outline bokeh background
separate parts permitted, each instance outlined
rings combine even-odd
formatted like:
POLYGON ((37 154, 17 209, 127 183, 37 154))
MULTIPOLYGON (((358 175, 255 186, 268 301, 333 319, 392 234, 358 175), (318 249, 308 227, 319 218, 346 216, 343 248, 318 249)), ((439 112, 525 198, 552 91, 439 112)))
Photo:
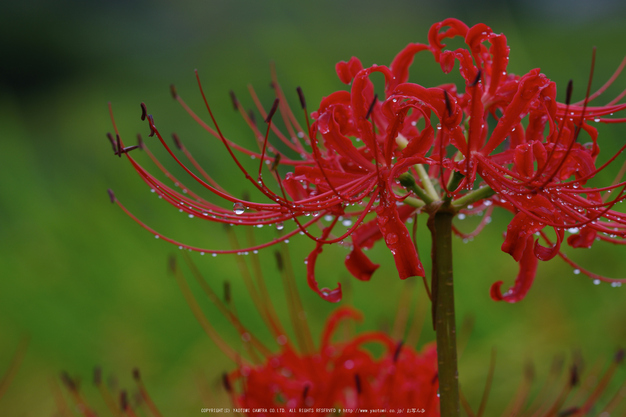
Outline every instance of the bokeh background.
MULTIPOLYGON (((454 16, 471 25, 482 22, 507 35, 511 48, 510 71, 521 74, 536 66, 562 86, 572 77, 576 99, 583 99, 593 45, 599 47, 594 85, 599 88, 626 55, 626 7, 621 1, 487 1, 479 3, 444 0, 436 2, 359 0, 302 2, 282 1, 105 1, 101 2, 28 0, 3 4, 0 21, 0 375, 7 368, 22 339, 30 340, 20 369, 0 404, 1 416, 51 416, 56 412, 55 393, 62 370, 81 380, 82 392, 98 411, 104 406, 90 380, 94 366, 101 366, 112 389, 133 388, 130 370, 140 367, 146 385, 165 416, 197 415, 201 407, 229 406, 220 389, 220 374, 233 368, 197 324, 167 268, 167 258, 179 250, 151 236, 109 202, 108 188, 143 220, 166 235, 212 249, 229 245, 223 227, 188 218, 152 195, 126 161, 113 156, 105 134, 112 130, 106 104, 111 101, 123 138, 132 143, 137 132, 148 134, 147 125, 139 121, 139 103, 145 101, 163 133, 176 131, 212 174, 236 195, 248 188, 218 142, 204 134, 170 97, 169 84, 176 83, 179 93, 203 115, 192 69, 198 68, 220 124, 230 138, 248 144, 251 136, 232 108, 227 91, 234 90, 246 107, 252 106, 245 87, 252 83, 264 103, 271 105, 270 63, 274 63, 283 88, 297 105, 296 86, 303 86, 311 112, 323 96, 343 87, 334 74, 334 63, 357 55, 365 65, 386 64, 409 42, 424 42, 431 23, 454 16)), ((461 385, 475 408, 482 392, 492 348, 498 349, 495 382, 487 412, 501 411, 522 379, 524 362, 533 359, 540 380, 557 354, 569 359, 578 351, 589 363, 606 363, 626 340, 624 289, 594 284, 557 259, 540 265, 536 284, 524 301, 514 306, 490 301, 488 287, 498 279, 512 284, 517 265, 499 249, 509 215, 497 211, 490 226, 472 242, 455 241, 458 321, 470 316, 475 323, 460 361, 461 385)), ((365 313, 366 319, 357 329, 390 328, 405 284, 397 280, 389 252, 379 245, 370 254, 383 265, 370 284, 352 281, 343 268, 344 248, 326 249, 317 268, 323 285, 342 282, 349 287, 347 300, 365 313)), ((227 279, 231 284, 238 313, 253 331, 266 335, 243 285, 233 256, 191 256, 218 293, 227 279)), ((332 308, 305 287, 303 260, 312 243, 302 236, 289 243, 296 276, 314 334, 318 335, 332 308)), ((584 266, 608 276, 624 277, 624 249, 604 245, 590 250, 565 250, 584 266)), ((281 315, 288 316, 272 249, 260 252, 263 268, 281 315)), ((411 80, 431 87, 447 80, 425 55, 414 64, 411 80)), ((601 126, 601 145, 605 157, 623 143, 626 133, 624 126, 601 126)), ((207 315, 235 347, 239 339, 206 299, 196 292, 207 315)), ((425 259, 431 248, 423 220, 420 224, 419 250, 425 259)), ((606 102, 626 87, 626 77, 619 79, 602 100, 606 102)), ((412 290, 423 303, 423 290, 418 281, 412 290)), ((268 229, 257 231, 259 240, 273 236, 268 229)), ((420 346, 434 336, 425 329, 420 346)))

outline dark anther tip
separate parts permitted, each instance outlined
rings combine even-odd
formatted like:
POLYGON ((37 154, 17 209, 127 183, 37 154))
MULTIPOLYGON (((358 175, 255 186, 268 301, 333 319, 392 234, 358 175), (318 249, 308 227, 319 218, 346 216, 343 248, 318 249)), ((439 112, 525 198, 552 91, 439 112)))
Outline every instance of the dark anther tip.
POLYGON ((230 303, 231 301, 231 289, 230 282, 228 281, 224 281, 224 300, 226 303, 230 303))
POLYGON ((274 252, 278 270, 282 272, 284 267, 283 259, 282 254, 278 251, 276 251, 274 252))
POLYGON ((126 390, 122 390, 120 393, 120 406, 121 410, 126 411, 128 408, 128 394, 126 390))
POLYGON ((122 153, 127 153, 132 150, 140 148, 140 145, 134 145, 126 147, 125 147, 119 151, 120 158, 122 153))
POLYGON ((448 114, 448 116, 452 116, 452 107, 449 96, 448 92, 444 88, 444 95, 445 103, 448 114))
POLYGON ((244 191, 242 194, 242 200, 246 201, 250 201, 250 195, 248 191, 244 191))
POLYGON ((279 103, 279 98, 276 98, 273 103, 272 107, 265 120, 266 123, 270 123, 272 118, 274 115, 278 107, 279 103))
POLYGON ((281 158, 281 153, 277 154, 270 168, 271 171, 275 172, 280 164, 281 158))
POLYGON ((141 119, 143 122, 146 118, 147 114, 147 108, 144 102, 142 102, 141 105, 142 114, 141 115, 141 119))
POLYGON ((132 374, 133 378, 135 381, 139 381, 141 378, 140 372, 138 368, 136 366, 134 369, 133 367, 132 374))
POLYGON ((64 385, 70 390, 74 392, 78 391, 78 385, 76 381, 65 371, 64 370, 61 374, 61 379, 64 385))
POLYGON ((111 189, 109 189, 107 190, 111 203, 115 203, 116 201, 116 199, 114 193, 111 189))
POLYGON ((362 393, 361 379, 359 375, 360 374, 355 374, 354 377, 355 381, 355 385, 358 396, 359 395, 362 393))
POLYGON ((154 136, 156 132, 154 128, 154 120, 152 115, 150 113, 147 117, 149 121, 150 128, 150 132, 149 137, 153 137, 154 136))
POLYGON ((302 109, 306 109, 306 101, 302 90, 300 86, 298 86, 296 90, 298 90, 297 91, 302 109))
POLYGON ((176 133, 172 133, 172 137, 174 141, 176 147, 180 150, 184 149, 183 148, 182 144, 177 134, 176 133))
POLYGON ((393 361, 395 363, 397 363, 399 357, 403 346, 404 341, 399 341, 396 346, 396 348, 394 352, 393 361))
POLYGON ((561 411, 558 413, 558 417, 566 417, 577 414, 578 413, 580 409, 576 406, 573 406, 571 407, 561 411))
POLYGON ((118 133, 117 135, 116 133, 116 155, 118 155, 118 157, 121 157, 122 151, 121 140, 118 133))
POLYGON ((252 124, 256 124, 256 117, 254 112, 251 108, 248 112, 248 116, 252 124))
POLYGON ((570 386, 573 387, 577 386, 580 380, 579 372, 578 367, 577 365, 573 365, 571 368, 570 373, 570 386))
POLYGON ((568 82, 566 90, 566 97, 565 104, 568 105, 571 103, 571 99, 573 88, 573 81, 571 78, 568 82))
POLYGON ((302 398, 303 400, 306 399, 307 396, 310 389, 310 385, 308 383, 306 384, 305 384, 302 395, 302 398))
POLYGON ((94 368, 93 380, 94 384, 94 385, 98 386, 101 384, 102 380, 102 370, 100 366, 94 368))
POLYGON ((222 383, 224 388, 228 393, 232 392, 232 387, 229 379, 227 373, 223 373, 222 376, 222 383))
POLYGON ((375 94, 373 99, 366 114, 365 118, 368 119, 369 119, 372 112, 378 99, 378 95, 376 94, 375 94))
POLYGON ((625 354, 625 353, 624 349, 620 349, 615 355, 614 360, 618 364, 622 362, 624 358, 625 354))
POLYGON ((173 255, 173 254, 169 256, 168 261, 168 267, 170 271, 170 272, 175 273, 177 269, 177 263, 175 255, 173 255))
POLYGON ((143 139, 141 135, 142 134, 137 134, 137 146, 142 149, 144 149, 144 144, 143 139))
POLYGON ((117 147, 115 139, 114 139, 112 134, 109 131, 106 135, 112 146, 115 155, 116 153, 117 155, 117 147))
POLYGON ((233 90, 230 90, 229 92, 230 96, 234 109, 234 110, 238 110, 240 105, 240 104, 233 90))
POLYGON ((176 100, 178 97, 177 91, 175 86, 176 85, 172 84, 170 86, 170 92, 172 96, 172 98, 176 100))
POLYGON ((273 81, 271 81, 269 85, 271 87, 269 88, 276 89, 276 83, 273 81))
POLYGON ((434 385, 438 380, 438 373, 439 372, 435 373, 431 381, 431 385, 432 384, 434 385))
POLYGON ((470 87, 472 87, 476 86, 479 82, 481 78, 482 74, 482 70, 478 70, 478 72, 475 78, 471 84, 470 83, 470 87))

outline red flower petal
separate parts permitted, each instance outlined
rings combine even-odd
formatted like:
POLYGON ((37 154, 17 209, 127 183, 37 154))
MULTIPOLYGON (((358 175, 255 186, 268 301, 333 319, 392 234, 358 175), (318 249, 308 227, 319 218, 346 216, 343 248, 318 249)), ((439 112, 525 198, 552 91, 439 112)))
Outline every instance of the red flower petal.
POLYGON ((502 294, 500 287, 504 281, 498 281, 493 284, 490 291, 491 298, 496 301, 505 301, 510 303, 514 303, 523 299, 532 285, 535 277, 538 261, 533 248, 533 235, 527 235, 523 243, 524 249, 519 262, 520 269, 515 281, 514 286, 509 289, 505 294, 502 294))
MULTIPOLYGON (((342 297, 341 283, 338 283, 336 288, 332 290, 325 288, 320 289, 317 281, 315 278, 315 264, 318 256, 322 251, 323 244, 319 242, 316 242, 316 248, 307 256, 307 280, 309 287, 325 300, 331 302, 339 302, 342 297)), ((321 240, 325 240, 334 226, 337 220, 335 219, 332 224, 323 230, 321 240)))
POLYGON ((378 225, 383 236, 386 244, 392 253, 400 278, 405 279, 412 276, 425 276, 425 273, 410 235, 399 215, 395 202, 389 201, 388 197, 381 195, 381 204, 376 208, 378 225))
POLYGON ((351 252, 346 257, 344 263, 349 272, 356 278, 362 281, 368 281, 371 279, 371 275, 381 266, 372 262, 363 252, 360 247, 354 246, 351 252))

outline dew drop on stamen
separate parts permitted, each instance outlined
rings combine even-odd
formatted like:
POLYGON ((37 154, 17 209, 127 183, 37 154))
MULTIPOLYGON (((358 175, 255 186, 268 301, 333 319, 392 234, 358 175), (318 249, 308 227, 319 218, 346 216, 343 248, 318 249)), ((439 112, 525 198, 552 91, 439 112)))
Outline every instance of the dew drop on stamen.
POLYGON ((342 225, 348 227, 350 227, 352 224, 352 220, 348 219, 346 219, 342 221, 342 225))
POLYGON ((573 273, 577 275, 580 274, 581 270, 580 272, 580 269, 575 269, 574 268, 573 273))
POLYGON ((159 239, 159 235, 155 235, 155 238, 158 239, 159 239))
POLYGON ((592 282, 596 285, 599 285, 601 281, 598 279, 596 279, 592 282))
POLYGON ((462 220, 466 218, 466 215, 462 213, 459 213, 457 217, 458 217, 459 220, 462 220))
POLYGON ((276 223, 276 229, 279 230, 283 230, 284 228, 284 224, 283 222, 280 222, 276 223))
POLYGON ((218 255, 216 253, 212 253, 212 257, 216 257, 218 255))
POLYGON ((233 210, 236 215, 240 215, 244 213, 245 212, 245 208, 244 204, 240 202, 236 202, 233 206, 233 210))

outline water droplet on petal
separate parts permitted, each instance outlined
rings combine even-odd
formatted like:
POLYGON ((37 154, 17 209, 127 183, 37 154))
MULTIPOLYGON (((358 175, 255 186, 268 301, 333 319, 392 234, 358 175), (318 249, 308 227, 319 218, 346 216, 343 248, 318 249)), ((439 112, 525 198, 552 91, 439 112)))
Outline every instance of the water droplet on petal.
POLYGON ((398 238, 397 234, 393 233, 392 233, 385 235, 385 240, 388 245, 392 245, 398 242, 398 238))
POLYGON ((236 202, 233 206, 233 210, 235 214, 240 215, 244 213, 245 212, 245 208, 244 204, 240 202, 236 202))

